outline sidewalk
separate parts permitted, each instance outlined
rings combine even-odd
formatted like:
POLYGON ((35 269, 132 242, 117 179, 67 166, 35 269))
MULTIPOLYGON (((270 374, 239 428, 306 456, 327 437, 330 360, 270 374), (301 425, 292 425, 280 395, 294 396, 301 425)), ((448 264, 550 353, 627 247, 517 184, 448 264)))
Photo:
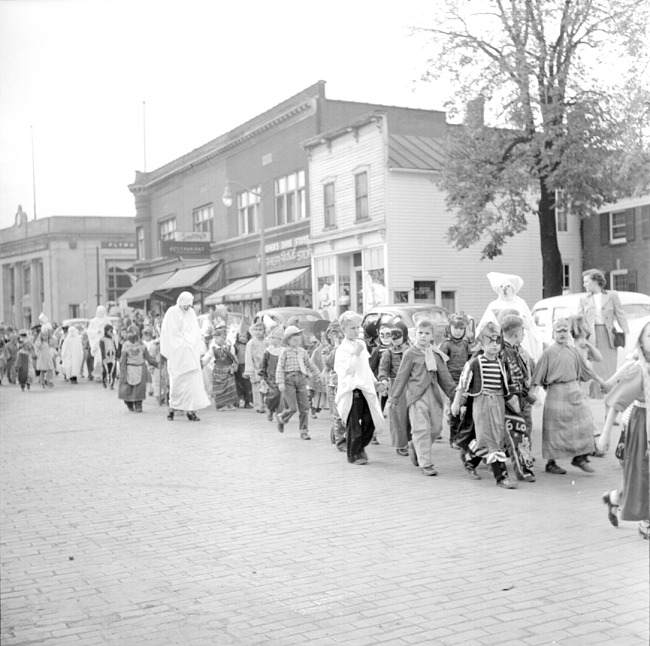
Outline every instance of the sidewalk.
MULTIPOLYGON (((390 447, 387 434, 368 450, 370 465, 353 467, 330 444, 326 412, 311 422, 311 443, 298 439, 297 420, 290 421, 284 434, 254 410, 200 411, 201 423, 165 419, 166 410, 146 400, 143 414, 130 413, 114 393, 88 382, 75 387, 57 380, 55 389, 21 393, 17 386, 0 386, 1 581, 2 645, 243 645, 256 644, 313 646, 395 644, 534 646, 546 644, 640 646, 648 645, 649 542, 639 539, 636 523, 624 523, 616 530, 608 523, 601 493, 619 484, 619 468, 613 454, 592 461, 597 473, 588 475, 562 462, 569 474, 555 477, 542 472, 539 409, 533 440, 539 480, 513 491, 499 490, 485 468, 480 482, 469 481, 446 441, 435 446, 438 477, 425 477, 390 447)), ((603 417, 602 402, 592 403, 599 419, 603 417)))

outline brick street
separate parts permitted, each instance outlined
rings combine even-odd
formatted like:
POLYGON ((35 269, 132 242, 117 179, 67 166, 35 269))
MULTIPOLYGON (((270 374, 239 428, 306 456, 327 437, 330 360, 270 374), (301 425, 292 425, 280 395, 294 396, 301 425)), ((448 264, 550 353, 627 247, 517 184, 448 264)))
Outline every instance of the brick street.
MULTIPOLYGON (((485 468, 480 482, 469 481, 447 441, 435 444, 437 477, 425 477, 390 447, 387 433, 368 452, 371 464, 353 467, 329 443, 327 412, 311 422, 312 442, 300 441, 294 419, 282 435, 265 417, 249 409, 230 412, 200 411, 201 423, 165 419, 166 410, 148 399, 141 415, 130 413, 111 391, 85 381, 74 387, 57 378, 55 389, 21 393, 17 386, 1 386, 1 485, 2 645, 249 645, 475 644, 488 646, 593 645, 639 646, 648 644, 649 542, 638 537, 637 523, 625 522, 616 530, 608 522, 600 494, 619 485, 620 471, 612 451, 604 459, 591 459, 597 473, 588 475, 562 461, 569 474, 559 477, 543 473, 539 409, 533 439, 539 479, 514 491, 499 490, 485 468)), ((603 417, 603 402, 592 403, 599 419, 603 417)))

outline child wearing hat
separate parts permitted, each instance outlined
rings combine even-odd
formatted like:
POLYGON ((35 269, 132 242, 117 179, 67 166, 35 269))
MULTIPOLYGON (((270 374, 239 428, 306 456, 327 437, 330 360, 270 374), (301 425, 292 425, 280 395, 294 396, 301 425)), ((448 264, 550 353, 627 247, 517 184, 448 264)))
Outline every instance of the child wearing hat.
POLYGON ((283 350, 281 345, 284 334, 282 325, 278 325, 269 333, 268 340, 269 344, 264 353, 261 367, 258 374, 261 380, 259 388, 260 392, 264 392, 266 406, 268 410, 267 417, 268 421, 273 421, 274 416, 282 412, 283 406, 282 396, 276 381, 276 374, 279 358, 283 350))
POLYGON ((284 426, 297 411, 299 414, 299 426, 300 438, 304 440, 311 440, 308 430, 309 410, 309 399, 307 389, 308 372, 315 377, 319 376, 320 372, 301 344, 303 330, 291 325, 286 328, 283 337, 283 342, 285 346, 279 358, 276 373, 276 380, 279 390, 283 394, 286 406, 284 411, 278 414, 278 432, 284 432, 284 426))

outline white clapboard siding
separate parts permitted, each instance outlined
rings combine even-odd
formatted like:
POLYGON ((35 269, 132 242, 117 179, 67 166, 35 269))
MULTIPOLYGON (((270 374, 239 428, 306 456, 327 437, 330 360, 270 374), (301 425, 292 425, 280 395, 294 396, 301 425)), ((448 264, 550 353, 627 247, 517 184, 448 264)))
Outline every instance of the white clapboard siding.
POLYGON ((360 127, 358 139, 353 132, 339 136, 328 144, 322 144, 312 150, 310 164, 311 228, 312 236, 321 237, 324 227, 323 190, 324 183, 333 181, 335 186, 336 231, 341 232, 359 226, 355 219, 355 173, 362 170, 368 170, 368 190, 369 212, 372 223, 383 226, 385 219, 385 167, 383 135, 376 123, 360 127))
MULTIPOLYGON (((391 296, 394 291, 412 290, 414 280, 436 280, 437 291, 457 291, 457 307, 477 317, 481 316, 489 302, 496 298, 485 275, 491 271, 518 274, 525 282, 519 295, 531 306, 542 297, 542 259, 539 240, 539 228, 536 216, 529 216, 528 230, 508 240, 502 255, 493 260, 480 260, 481 245, 459 252, 446 239, 447 230, 453 221, 453 214, 447 210, 443 193, 436 187, 430 175, 404 172, 391 172, 387 221, 388 264, 389 288, 391 296)), ((579 243, 575 249, 575 239, 567 239, 565 245, 575 258, 580 258, 579 243)))

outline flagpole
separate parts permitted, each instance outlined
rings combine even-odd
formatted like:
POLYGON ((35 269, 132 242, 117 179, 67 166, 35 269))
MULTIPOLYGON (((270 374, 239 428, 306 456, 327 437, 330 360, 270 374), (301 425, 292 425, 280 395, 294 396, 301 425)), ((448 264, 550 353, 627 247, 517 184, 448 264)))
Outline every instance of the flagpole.
POLYGON ((32 163, 32 171, 33 193, 33 218, 35 219, 37 218, 36 199, 36 192, 35 169, 34 141, 33 130, 33 126, 30 126, 31 143, 32 163))
POLYGON ((142 106, 143 132, 143 170, 145 173, 147 169, 146 154, 146 103, 143 99, 142 106))

